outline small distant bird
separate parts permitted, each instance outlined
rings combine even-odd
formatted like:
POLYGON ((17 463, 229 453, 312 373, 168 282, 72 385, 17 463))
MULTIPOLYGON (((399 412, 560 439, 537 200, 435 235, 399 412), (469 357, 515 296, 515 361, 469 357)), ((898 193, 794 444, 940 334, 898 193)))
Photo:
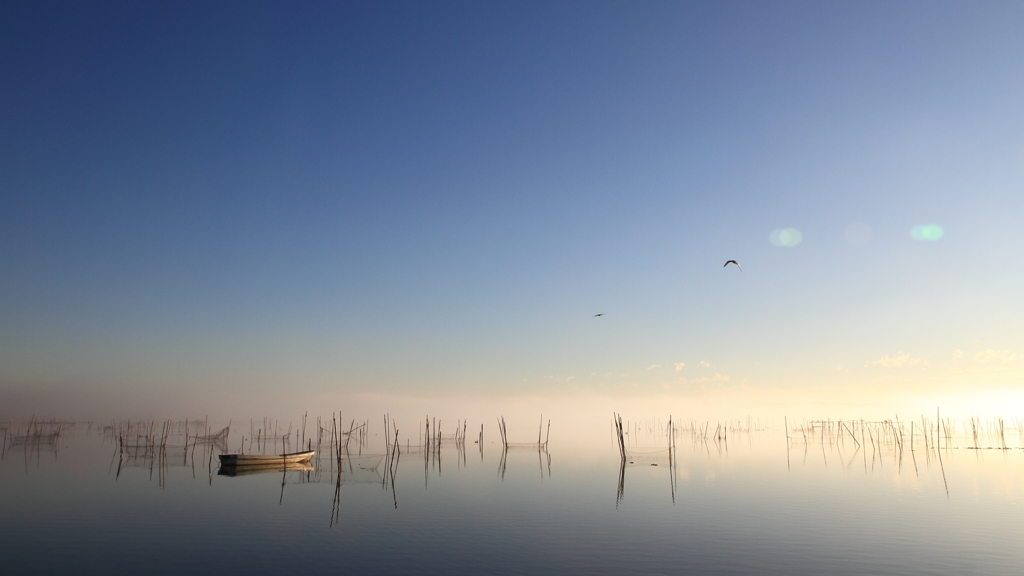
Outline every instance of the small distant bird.
POLYGON ((604 315, 604 313, 598 313, 600 314, 595 314, 594 317, 599 317, 604 315))
POLYGON ((727 260, 723 266, 724 267, 728 266, 731 262, 731 264, 735 264, 740 271, 742 272, 742 268, 739 263, 735 260, 727 260))

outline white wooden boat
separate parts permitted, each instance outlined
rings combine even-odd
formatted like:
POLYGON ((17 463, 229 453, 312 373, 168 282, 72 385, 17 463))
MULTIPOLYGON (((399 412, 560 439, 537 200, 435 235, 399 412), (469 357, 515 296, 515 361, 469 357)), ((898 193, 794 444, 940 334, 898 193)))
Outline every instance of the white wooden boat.
POLYGON ((299 452, 276 455, 223 454, 218 456, 222 465, 235 466, 252 466, 282 464, 295 464, 309 461, 315 453, 314 451, 299 452))
POLYGON ((218 470, 218 475, 223 476, 229 476, 233 477, 259 474, 289 472, 295 471, 300 472, 310 472, 314 471, 314 467, 308 462, 294 463, 284 463, 279 459, 275 463, 259 464, 235 465, 225 464, 220 466, 218 470))

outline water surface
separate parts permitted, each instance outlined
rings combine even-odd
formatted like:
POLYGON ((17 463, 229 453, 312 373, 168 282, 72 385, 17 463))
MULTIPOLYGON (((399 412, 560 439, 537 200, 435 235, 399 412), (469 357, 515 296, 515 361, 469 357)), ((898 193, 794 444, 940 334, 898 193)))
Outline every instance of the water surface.
MULTIPOLYGON (((626 462, 605 416, 595 415, 593 428, 570 439, 553 435, 546 446, 524 444, 504 451, 497 431, 489 430, 482 447, 472 432, 460 443, 446 434, 439 446, 415 447, 416 436, 394 457, 385 455, 383 431, 369 424, 362 438, 352 438, 340 464, 325 443, 310 469, 232 476, 219 474, 216 453, 240 449, 251 428, 232 427, 225 442, 169 440, 163 450, 138 449, 126 457, 123 442, 101 425, 63 424, 59 437, 16 438, 26 425, 10 424, 0 467, 0 547, 7 574, 142 572, 160 574, 221 573, 225 571, 322 570, 377 574, 529 573, 648 574, 1019 574, 1024 566, 1024 457, 1017 429, 973 437, 962 424, 939 446, 918 432, 912 450, 908 436, 899 441, 880 424, 864 426, 865 435, 815 428, 806 421, 785 429, 759 429, 736 423, 723 433, 695 424, 678 427, 671 452, 665 426, 654 421, 625 424, 626 462)), ((254 444, 244 449, 277 452, 254 444)))

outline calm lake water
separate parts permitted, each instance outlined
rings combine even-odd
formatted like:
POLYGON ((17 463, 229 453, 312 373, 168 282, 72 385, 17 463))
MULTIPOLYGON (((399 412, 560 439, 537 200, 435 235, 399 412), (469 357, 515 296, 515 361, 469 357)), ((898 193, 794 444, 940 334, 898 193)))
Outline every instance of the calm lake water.
MULTIPOLYGON (((333 450, 322 443, 311 469, 232 475, 219 474, 216 453, 244 451, 275 453, 275 444, 250 443, 250 425, 232 427, 225 438, 215 436, 223 425, 188 431, 203 438, 186 446, 180 422, 162 450, 100 424, 63 424, 56 438, 46 426, 25 438, 27 422, 9 424, 0 469, 0 552, 4 574, 123 573, 181 574, 310 570, 375 574, 1020 574, 1024 571, 1024 457, 1019 430, 1008 425, 1000 435, 989 422, 976 441, 967 423, 957 421, 939 447, 919 431, 930 422, 918 421, 912 449, 909 424, 789 422, 789 431, 735 422, 723 433, 715 422, 677 424, 671 453, 666 425, 655 421, 624 422, 625 465, 608 416, 595 414, 592 428, 568 437, 554 425, 547 446, 514 446, 505 452, 495 426, 489 425, 481 448, 472 418, 464 442, 443 437, 440 448, 411 446, 421 440, 401 434, 402 452, 395 458, 385 456, 383 425, 370 423, 361 438, 353 433, 339 470, 333 450)), ((155 422, 155 438, 166 423, 155 422)))

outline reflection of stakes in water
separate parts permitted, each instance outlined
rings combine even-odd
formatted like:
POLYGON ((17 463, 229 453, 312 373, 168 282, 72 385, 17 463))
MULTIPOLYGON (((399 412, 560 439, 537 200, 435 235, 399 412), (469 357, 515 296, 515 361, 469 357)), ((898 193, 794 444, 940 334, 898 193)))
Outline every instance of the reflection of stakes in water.
MULTIPOLYGON (((332 413, 332 420, 330 429, 318 426, 318 435, 325 434, 328 438, 328 449, 334 457, 329 459, 335 488, 329 525, 331 527, 340 522, 341 500, 341 488, 344 483, 380 483, 384 489, 391 488, 394 505, 397 509, 397 500, 394 476, 401 452, 398 437, 398 428, 388 415, 384 415, 385 429, 385 454, 364 454, 361 449, 368 441, 368 420, 357 426, 351 421, 348 433, 343 431, 336 424, 341 421, 340 412, 336 418, 332 413), (351 443, 352 438, 356 440, 357 445, 353 454, 351 443), (382 477, 378 469, 383 462, 385 469, 382 477)), ((307 442, 308 447, 312 447, 312 437, 307 442)), ((317 472, 317 482, 320 476, 317 472)))
POLYGON ((478 438, 477 443, 479 447, 479 451, 481 460, 483 463, 484 455, 484 425, 482 422, 478 438))
POLYGON ((827 468, 827 459, 824 447, 825 433, 824 424, 823 422, 818 424, 821 428, 821 433, 820 435, 822 452, 823 456, 823 462, 827 468))
POLYGON ((339 522, 340 512, 341 475, 340 466, 337 470, 334 496, 333 500, 331 517, 329 527, 332 527, 339 522))
MULTIPOLYGON (((836 452, 844 469, 848 469, 849 465, 843 451, 847 441, 852 441, 855 445, 854 454, 863 450, 865 472, 867 470, 866 447, 870 440, 872 451, 872 466, 884 467, 885 458, 891 457, 899 472, 902 468, 907 433, 912 444, 915 440, 916 422, 911 422, 913 430, 908 431, 898 417, 891 420, 883 420, 878 422, 830 420, 805 421, 800 430, 805 446, 805 465, 807 450, 811 443, 818 443, 823 452, 823 462, 827 466, 831 450, 836 452)), ((787 416, 784 420, 787 448, 800 437, 792 437, 787 416)), ((951 434, 949 437, 950 448, 953 448, 951 434)), ((942 425, 948 428, 951 424, 947 422, 942 425)), ((791 459, 787 453, 787 463, 791 459)))
POLYGON ((56 457, 59 451, 59 442, 62 435, 69 429, 74 427, 74 423, 61 420, 51 420, 47 421, 37 420, 33 415, 23 433, 20 427, 10 423, 3 428, 5 432, 3 458, 14 448, 21 447, 24 455, 25 470, 28 474, 28 465, 32 458, 36 458, 37 466, 41 465, 41 456, 43 451, 51 453, 56 457), (9 429, 14 426, 13 430, 9 429))
MULTIPOLYGON (((1008 426, 1006 418, 994 418, 985 422, 973 416, 961 422, 962 436, 958 437, 954 432, 958 427, 955 418, 942 417, 938 409, 934 422, 922 415, 919 425, 917 420, 911 419, 908 426, 896 414, 894 418, 871 422, 863 420, 842 421, 818 420, 805 423, 802 432, 805 442, 805 448, 812 442, 821 443, 826 457, 835 450, 844 469, 848 471, 858 451, 862 451, 865 474, 867 471, 867 446, 870 441, 872 456, 871 469, 884 469, 886 460, 891 457, 897 474, 901 474, 903 461, 909 443, 909 453, 916 477, 920 477, 920 469, 916 459, 917 449, 922 441, 927 466, 930 470, 932 454, 936 457, 945 492, 949 495, 948 478, 944 471, 946 457, 956 449, 975 450, 1024 450, 1024 440, 1021 446, 1009 446, 1006 439, 1008 426), (842 450, 847 440, 856 443, 856 448, 848 460, 842 450), (966 446, 958 446, 958 442, 965 442, 966 446)), ((785 421, 788 447, 794 439, 789 433, 788 417, 785 421)), ((1024 431, 1018 430, 1018 436, 1024 437, 1024 431)))
MULTIPOLYGON (((675 440, 677 432, 674 420, 670 416, 667 424, 662 429, 661 424, 645 426, 644 432, 655 433, 665 430, 667 448, 659 447, 642 448, 637 446, 639 440, 634 434, 634 438, 628 442, 626 438, 628 426, 634 433, 640 429, 638 425, 629 427, 628 423, 624 425, 620 414, 613 414, 613 424, 614 434, 619 448, 620 458, 619 474, 616 499, 617 508, 624 498, 624 489, 625 469, 628 464, 635 464, 642 461, 653 467, 659 466, 661 459, 667 459, 670 484, 670 494, 673 504, 675 503, 676 479, 677 474, 676 469, 675 440)), ((691 430, 694 434, 694 439, 701 439, 701 445, 706 448, 705 436, 708 427, 706 424, 703 430, 695 426, 691 426, 691 430)), ((715 436, 716 445, 720 442, 725 444, 725 434, 721 431, 728 426, 719 424, 715 436)))
POLYGON ((195 451, 200 443, 204 443, 204 457, 206 448, 218 448, 225 452, 228 427, 215 434, 211 434, 206 426, 200 428, 199 423, 195 423, 196 433, 192 435, 193 422, 187 419, 183 421, 166 420, 161 423, 160 432, 156 433, 155 421, 128 421, 116 422, 103 428, 104 442, 108 438, 117 440, 117 449, 115 453, 119 463, 115 481, 119 479, 120 473, 126 467, 145 468, 149 470, 151 479, 155 471, 161 489, 166 486, 167 474, 171 466, 188 466, 189 455, 192 456, 193 477, 195 466, 195 451), (174 454, 181 449, 182 460, 178 461, 174 454))
POLYGON ((280 494, 279 501, 279 505, 283 504, 283 500, 284 488, 286 483, 287 477, 287 469, 288 471, 287 461, 282 457, 281 461, 282 465, 282 477, 280 494))
POLYGON ((36 459, 37 466, 41 466, 41 457, 43 450, 56 456, 58 455, 60 438, 66 430, 74 427, 74 423, 70 422, 54 420, 47 421, 37 420, 33 414, 24 432, 22 432, 20 426, 15 426, 11 422, 4 427, 5 434, 4 439, 3 459, 13 448, 22 447, 25 470, 27 475, 32 458, 36 459))
MULTIPOLYGON (((461 454, 462 462, 462 467, 464 468, 467 466, 466 449, 464 440, 457 442, 456 447, 460 456, 461 454)), ((464 433, 463 436, 464 439, 464 433)))
MULTIPOLYGON (((891 420, 889 426, 893 436, 893 441, 895 444, 894 456, 897 460, 897 472, 902 474, 902 461, 903 451, 901 426, 897 427, 891 420)), ((898 413, 896 416, 895 423, 899 425, 898 413)))
POLYGON ((865 428, 863 418, 860 422, 861 428, 861 444, 863 448, 863 458, 865 476, 867 473, 866 451, 865 428))
POLYGON ((541 472, 541 482, 544 482, 544 458, 541 457, 541 452, 539 449, 537 452, 537 466, 541 472))
POLYGON ((394 506, 396 510, 398 506, 397 501, 397 493, 395 485, 395 473, 397 469, 401 454, 401 450, 398 441, 398 429, 396 425, 395 430, 395 440, 392 452, 391 462, 388 469, 388 473, 390 477, 391 485, 391 491, 393 496, 394 506))
POLYGON ((673 505, 675 504, 675 492, 677 479, 675 469, 676 471, 675 448, 675 426, 670 414, 668 424, 669 463, 669 473, 671 497, 673 505))
MULTIPOLYGON (((460 419, 456 430, 451 434, 445 434, 441 431, 442 421, 432 418, 428 415, 425 419, 424 424, 418 428, 419 444, 413 445, 410 438, 406 438, 406 446, 402 448, 396 432, 392 430, 385 435, 386 446, 397 447, 399 452, 411 455, 420 453, 423 457, 424 483, 425 488, 429 488, 429 478, 431 470, 435 470, 439 476, 443 473, 443 454, 441 448, 453 445, 457 451, 457 462, 460 467, 465 464, 465 441, 467 424, 460 419)), ((386 420, 392 428, 394 424, 389 415, 386 420)))
POLYGON ((434 468, 436 468, 439 477, 442 473, 442 461, 440 448, 441 446, 441 435, 440 426, 441 422, 435 418, 430 420, 433 427, 430 436, 430 448, 428 456, 434 468))
POLYGON ((620 462, 616 501, 616 509, 624 498, 624 481, 625 467, 627 458, 626 453, 623 426, 621 416, 617 414, 613 414, 613 420, 616 430, 616 435, 620 452, 620 462))
POLYGON ((936 452, 940 467, 940 471, 941 471, 944 484, 945 492, 946 490, 947 500, 949 497, 949 492, 948 485, 944 471, 944 466, 942 458, 941 451, 937 448, 936 452))
POLYGON ((914 429, 915 423, 912 419, 911 424, 911 432, 910 436, 911 442, 911 447, 910 452, 912 457, 912 461, 914 465, 915 477, 919 477, 919 473, 916 461, 916 457, 914 449, 914 429))
POLYGON ((857 453, 861 451, 861 447, 859 445, 855 447, 855 449, 850 458, 846 463, 844 468, 848 471, 850 470, 853 461, 856 457, 857 453))
POLYGON ((620 505, 624 497, 624 489, 625 467, 625 460, 620 462, 616 500, 616 509, 620 505))
POLYGON ((386 491, 390 478, 390 486, 393 497, 394 506, 397 510, 397 495, 395 491, 395 472, 401 451, 398 441, 398 429, 396 424, 385 414, 386 448, 385 459, 386 463, 384 476, 382 478, 382 486, 386 491), (393 427, 393 442, 391 439, 390 427, 393 427))
MULTIPOLYGON (((784 416, 784 425, 786 436, 787 463, 787 471, 791 471, 790 462, 790 450, 791 444, 789 436, 788 416, 784 416)), ((750 437, 748 433, 748 440, 750 437)))
POLYGON ((526 450, 537 450, 537 456, 541 469, 541 479, 544 480, 544 473, 545 469, 544 462, 547 461, 548 478, 551 478, 551 455, 548 451, 548 447, 543 444, 531 444, 521 445, 511 444, 508 446, 503 446, 501 454, 498 461, 498 473, 502 480, 505 481, 505 472, 508 466, 508 456, 509 452, 526 450))
POLYGON ((832 437, 831 430, 830 426, 830 447, 836 450, 839 462, 844 471, 846 470, 845 464, 844 462, 845 458, 842 452, 843 444, 842 440, 842 436, 837 430, 837 434, 835 438, 832 437))
MULTIPOLYGON (((161 488, 165 487, 171 466, 189 466, 188 457, 193 456, 191 464, 194 476, 198 445, 204 444, 203 458, 215 450, 226 451, 230 424, 219 432, 213 434, 203 420, 195 421, 188 418, 182 420, 162 420, 159 428, 154 421, 113 420, 109 425, 97 426, 96 431, 102 434, 102 444, 116 443, 107 474, 115 475, 115 482, 123 470, 132 467, 145 469, 151 479, 155 476, 161 488), (113 459, 118 459, 118 470, 114 472, 113 459)), ((75 427, 77 423, 55 420, 48 422, 36 419, 33 415, 23 441, 19 435, 20 429, 0 425, 5 431, 2 454, 5 458, 12 445, 25 445, 27 461, 29 455, 36 457, 47 444, 48 437, 53 434, 52 451, 56 454, 60 445, 57 439, 64 436, 64 431, 75 427)), ((82 423, 87 426, 89 436, 93 433, 93 423, 82 423)), ((212 462, 208 461, 208 466, 212 467, 212 462)))
POLYGON ((499 417, 497 421, 502 443, 502 449, 498 466, 498 472, 503 481, 507 465, 507 457, 509 450, 521 450, 526 449, 537 450, 540 467, 541 477, 543 480, 544 470, 543 462, 546 455, 548 463, 548 475, 550 478, 550 469, 551 459, 548 450, 548 444, 550 432, 550 420, 548 420, 548 435, 544 437, 544 422, 542 414, 538 434, 538 439, 536 443, 530 442, 523 443, 509 442, 508 437, 507 427, 503 417, 499 417))
POLYGON ((541 474, 541 478, 544 479, 544 462, 546 459, 547 465, 547 474, 549 478, 551 474, 551 457, 546 444, 520 443, 511 443, 506 446, 502 445, 498 466, 498 473, 503 481, 507 467, 508 455, 509 451, 514 451, 537 450, 541 474))

